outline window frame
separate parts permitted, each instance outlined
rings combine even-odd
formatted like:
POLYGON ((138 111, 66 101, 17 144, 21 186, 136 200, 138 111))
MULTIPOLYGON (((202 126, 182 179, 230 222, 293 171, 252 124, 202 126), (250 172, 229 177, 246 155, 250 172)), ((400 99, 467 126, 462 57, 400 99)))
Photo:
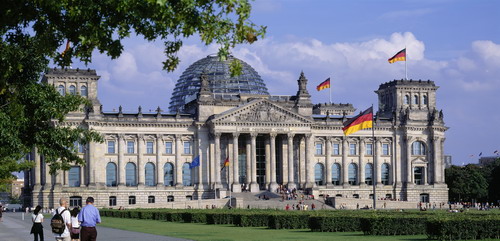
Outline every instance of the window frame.
POLYGON ((116 154, 116 141, 114 140, 108 140, 107 143, 107 154, 116 154))
POLYGON ((386 156, 390 155, 390 144, 388 143, 382 143, 382 155, 386 155, 386 156))
POLYGON ((192 146, 190 141, 184 141, 183 144, 183 154, 191 154, 192 152, 192 146))
POLYGON ((135 141, 131 140, 128 140, 127 143, 127 154, 135 154, 135 141))
POLYGON ((349 155, 357 155, 357 143, 349 143, 349 155))
POLYGON ((174 154, 173 150, 174 150, 173 146, 173 142, 171 141, 166 141, 165 144, 165 154, 174 154), (170 144, 170 148, 169 146, 168 144, 170 144))
POLYGON ((373 153, 373 143, 366 143, 365 146, 365 155, 373 155, 374 151, 373 153))
POLYGON ((146 144, 146 154, 154 154, 154 141, 147 141, 146 144))
POLYGON ((129 205, 135 205, 137 200, 136 201, 136 196, 133 195, 128 197, 128 201, 129 205))
POLYGON ((341 155, 340 146, 340 144, 338 143, 332 143, 332 154, 335 155, 341 155))
POLYGON ((315 146, 316 151, 315 154, 318 155, 323 155, 323 143, 316 143, 315 146))
POLYGON ((117 206, 117 197, 115 196, 111 196, 108 198, 108 202, 109 206, 117 206))

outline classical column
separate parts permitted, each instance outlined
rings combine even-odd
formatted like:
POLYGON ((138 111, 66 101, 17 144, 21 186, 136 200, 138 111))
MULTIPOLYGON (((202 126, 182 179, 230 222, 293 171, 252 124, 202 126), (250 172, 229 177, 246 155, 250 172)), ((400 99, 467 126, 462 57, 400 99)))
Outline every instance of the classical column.
POLYGON ((409 185, 413 183, 412 173, 411 156, 411 143, 412 137, 408 136, 406 136, 406 163, 407 171, 406 169, 407 178, 406 176, 407 184, 409 185))
POLYGON ((97 162, 98 158, 96 156, 96 149, 97 143, 93 142, 89 143, 89 148, 88 153, 89 151, 89 158, 87 164, 89 171, 88 176, 89 174, 89 187, 91 187, 95 188, 96 186, 96 173, 95 166, 97 162))
POLYGON ((50 173, 50 165, 49 167, 48 163, 44 162, 45 170, 45 179, 44 190, 51 190, 53 188, 52 185, 52 175, 50 173))
POLYGON ((252 166, 252 151, 251 138, 248 137, 250 136, 246 136, 246 177, 246 182, 245 182, 247 190, 248 190, 252 181, 251 177, 252 175, 252 170, 251 172, 252 166))
POLYGON ((232 165, 233 177, 232 191, 235 192, 241 192, 241 187, 239 181, 239 149, 238 151, 239 142, 238 144, 239 133, 236 132, 232 134, 233 138, 233 161, 232 165))
POLYGON ((440 153, 439 157, 440 157, 437 163, 439 167, 438 170, 438 175, 437 179, 440 184, 445 183, 444 166, 443 162, 444 160, 444 143, 446 138, 441 138, 440 141, 440 153))
POLYGON ((157 134, 156 139, 156 182, 156 186, 160 188, 163 188, 164 184, 164 178, 162 170, 161 162, 162 146, 163 141, 162 136, 161 134, 157 134))
POLYGON ((38 191, 41 187, 42 189, 41 177, 42 173, 41 166, 41 158, 38 152, 38 148, 36 146, 34 149, 34 158, 35 162, 34 173, 34 178, 35 182, 34 187, 33 186, 34 191, 38 191))
POLYGON ((359 169, 359 175, 358 185, 365 185, 365 166, 366 160, 365 162, 366 146, 366 139, 364 138, 360 138, 360 142, 359 143, 360 147, 359 160, 358 171, 359 169))
POLYGON ((182 179, 182 167, 181 163, 182 143, 181 138, 182 140, 182 135, 180 134, 176 134, 175 137, 176 142, 175 147, 175 186, 177 187, 181 187, 183 186, 182 179))
POLYGON ((275 133, 270 133, 270 150, 271 148, 270 157, 270 175, 271 173, 270 180, 269 189, 271 192, 275 192, 277 190, 278 186, 277 182, 276 181, 276 138, 277 134, 275 133))
POLYGON ((343 137, 342 146, 342 172, 341 170, 342 182, 343 186, 349 185, 348 178, 348 150, 349 152, 348 146, 349 144, 346 137, 343 137))
POLYGON ((285 185, 289 182, 288 179, 288 146, 286 143, 287 138, 285 135, 281 135, 281 154, 282 152, 281 159, 281 166, 278 168, 282 168, 281 169, 282 184, 285 185))
POLYGON ((375 185, 380 184, 381 182, 381 142, 380 138, 376 138, 375 145, 375 151, 374 168, 375 178, 374 176, 375 185))
POLYGON ((270 169, 271 164, 270 155, 271 157, 270 144, 270 137, 265 139, 265 187, 268 188, 270 184, 271 178, 270 179, 271 173, 271 167, 270 169))
POLYGON ((315 182, 314 171, 314 155, 313 146, 314 148, 313 141, 314 139, 312 134, 306 134, 306 162, 305 161, 306 169, 306 188, 312 188, 316 186, 315 182))
POLYGON ((117 174, 116 172, 117 180, 117 185, 121 187, 125 185, 124 180, 125 182, 125 174, 124 155, 126 146, 123 134, 119 134, 121 135, 118 135, 118 157, 117 174))
POLYGON ((327 136, 326 139, 326 162, 325 166, 326 176, 325 184, 327 188, 329 187, 333 187, 332 182, 332 173, 331 169, 332 165, 332 143, 331 138, 327 136))
POLYGON ((435 136, 432 138, 433 142, 433 176, 433 182, 434 184, 438 184, 440 180, 439 179, 439 160, 440 154, 439 150, 440 142, 440 138, 436 136, 435 136))
POLYGON ((144 150, 145 140, 144 135, 139 135, 137 141, 137 147, 138 153, 137 166, 138 186, 144 186, 145 181, 144 164, 144 150))
POLYGON ((214 161, 215 181, 215 188, 220 188, 221 182, 221 175, 220 171, 221 163, 221 148, 220 141, 221 133, 218 132, 214 134, 215 140, 215 157, 214 161))
POLYGON ((403 173, 404 171, 402 167, 405 158, 402 155, 403 149, 402 145, 403 137, 399 136, 396 132, 393 137, 394 143, 392 143, 391 170, 392 183, 399 187, 402 185, 403 179, 403 173))
POLYGON ((293 156, 294 151, 294 147, 293 142, 294 135, 293 133, 289 133, 287 134, 288 146, 288 183, 287 185, 289 189, 293 189, 297 187, 296 182, 295 184, 294 169, 294 154, 293 156))
POLYGON ((259 190, 259 186, 257 183, 257 175, 256 164, 257 160, 256 155, 256 138, 258 134, 259 133, 251 133, 251 176, 250 191, 253 192, 258 192, 259 190))

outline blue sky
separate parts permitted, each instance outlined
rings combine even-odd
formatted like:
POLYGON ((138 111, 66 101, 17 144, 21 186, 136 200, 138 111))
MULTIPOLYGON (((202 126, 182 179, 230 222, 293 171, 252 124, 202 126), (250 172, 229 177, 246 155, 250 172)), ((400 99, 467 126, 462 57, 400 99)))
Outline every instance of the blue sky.
MULTIPOLYGON (((364 109, 373 104, 377 106, 376 90, 380 84, 391 80, 404 78, 404 62, 388 64, 387 59, 406 46, 408 50, 408 77, 414 79, 431 79, 439 86, 437 107, 443 109, 446 125, 450 128, 447 133, 445 153, 453 156, 453 163, 458 164, 476 162, 479 154, 492 155, 495 150, 500 150, 500 105, 500 1, 488 0, 450 0, 366 1, 289 0, 285 1, 269 0, 253 1, 252 22, 268 26, 266 38, 251 45, 243 45, 233 49, 233 55, 252 65, 263 78, 272 94, 292 95, 297 92, 296 80, 302 70, 309 80, 308 88, 315 103, 328 101, 328 91, 317 92, 314 87, 328 77, 332 78, 332 101, 338 103, 353 103, 358 110, 364 109)), ((167 109, 173 87, 181 73, 193 62, 217 51, 217 46, 205 46, 195 37, 186 40, 179 54, 182 63, 172 74, 162 70, 163 44, 159 41, 151 43, 136 37, 125 40, 125 51, 119 59, 113 60, 96 52, 92 63, 87 66, 76 62, 73 66, 95 68, 102 77, 99 83, 99 97, 105 111, 116 109, 121 105, 127 110, 136 110, 140 104, 144 110, 167 109)))

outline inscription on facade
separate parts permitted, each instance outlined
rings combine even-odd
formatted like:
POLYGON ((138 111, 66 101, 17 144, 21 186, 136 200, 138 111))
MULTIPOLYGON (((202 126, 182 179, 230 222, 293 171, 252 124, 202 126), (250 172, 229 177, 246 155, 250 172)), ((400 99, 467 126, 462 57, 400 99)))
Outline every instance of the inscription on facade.
POLYGON ((290 128, 270 128, 252 127, 246 127, 244 128, 238 128, 237 131, 240 132, 244 132, 242 133, 249 132, 267 133, 271 132, 282 133, 286 133, 290 132, 290 128))

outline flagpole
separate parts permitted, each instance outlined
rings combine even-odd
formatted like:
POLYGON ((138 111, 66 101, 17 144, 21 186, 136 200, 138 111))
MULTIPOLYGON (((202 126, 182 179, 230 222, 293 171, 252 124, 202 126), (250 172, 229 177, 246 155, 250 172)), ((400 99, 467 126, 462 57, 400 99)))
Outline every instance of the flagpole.
POLYGON ((328 79, 330 79, 329 90, 329 100, 330 104, 332 104, 331 95, 331 78, 328 79))
POLYGON ((405 80, 408 80, 407 71, 408 53, 407 55, 407 53, 406 44, 405 47, 405 80))
POLYGON ((374 166, 372 169, 372 177, 373 195, 373 208, 375 211, 376 207, 376 183, 375 168, 378 168, 374 165, 377 164, 378 164, 378 159, 376 163, 375 161, 375 157, 376 158, 375 154, 377 150, 376 145, 375 137, 374 132, 375 123, 374 120, 374 115, 373 113, 375 112, 373 108, 373 103, 372 105, 372 146, 373 166, 374 166))
POLYGON ((231 208, 231 203, 232 199, 231 195, 232 191, 231 193, 230 177, 230 163, 228 163, 228 169, 227 167, 228 173, 228 181, 229 197, 229 208, 231 208))

